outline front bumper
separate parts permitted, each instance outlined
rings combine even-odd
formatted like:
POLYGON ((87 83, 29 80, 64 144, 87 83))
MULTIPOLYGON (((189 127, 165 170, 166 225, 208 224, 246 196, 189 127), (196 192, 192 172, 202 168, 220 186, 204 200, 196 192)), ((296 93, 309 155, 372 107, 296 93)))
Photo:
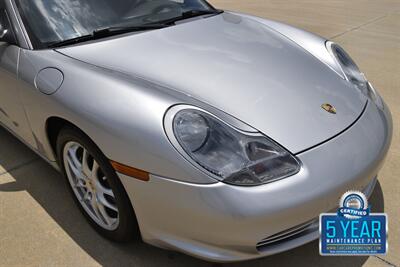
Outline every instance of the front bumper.
POLYGON ((191 184, 154 176, 147 183, 122 175, 120 177, 130 197, 137 216, 143 240, 157 246, 180 251, 203 259, 220 262, 230 262, 257 258, 281 252, 301 245, 318 238, 318 227, 313 221, 321 214, 337 207, 340 197, 348 190, 373 190, 374 179, 382 165, 390 145, 392 132, 392 119, 387 106, 383 112, 370 102, 366 110, 359 120, 348 130, 328 142, 298 155, 303 164, 302 169, 297 175, 265 185, 254 187, 231 186, 220 182, 208 185, 191 184), (278 236, 304 224, 307 230, 298 235, 288 236, 275 243, 263 245, 263 241, 278 236))

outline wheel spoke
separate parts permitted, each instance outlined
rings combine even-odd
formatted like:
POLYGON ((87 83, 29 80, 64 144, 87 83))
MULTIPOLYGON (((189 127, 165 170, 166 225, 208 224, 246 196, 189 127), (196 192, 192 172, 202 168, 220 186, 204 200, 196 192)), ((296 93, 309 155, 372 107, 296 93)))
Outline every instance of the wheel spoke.
POLYGON ((78 179, 83 178, 82 175, 81 169, 79 168, 74 164, 72 159, 68 158, 67 157, 68 164, 70 168, 73 173, 78 179))
POLYGON ((104 218, 104 217, 101 213, 99 209, 99 206, 97 201, 94 195, 90 202, 91 207, 93 211, 94 212, 96 217, 107 225, 109 225, 106 218, 104 218))
POLYGON ((111 226, 112 224, 112 220, 108 214, 107 213, 103 204, 102 205, 94 195, 93 197, 90 204, 97 218, 107 225, 107 226, 111 226))
POLYGON ((110 217, 107 213, 104 207, 101 203, 98 203, 97 207, 99 212, 107 225, 111 225, 112 223, 112 219, 110 217))
POLYGON ((84 174, 88 177, 90 177, 91 173, 91 171, 88 164, 89 154, 86 149, 83 149, 82 164, 82 170, 84 174))
POLYGON ((82 164, 79 160, 76 154, 77 148, 71 148, 68 152, 67 161, 70 168, 73 173, 77 179, 76 183, 75 184, 76 187, 85 187, 84 183, 87 182, 87 179, 85 175, 83 174, 82 169, 82 164))
POLYGON ((104 206, 108 208, 117 212, 118 212, 118 210, 115 204, 111 203, 105 198, 103 194, 99 193, 101 194, 96 195, 98 196, 98 202, 104 206))
POLYGON ((68 157, 70 161, 71 159, 71 162, 75 168, 80 169, 82 168, 82 164, 77 157, 76 152, 77 152, 77 148, 70 148, 68 152, 68 157))
MULTIPOLYGON (((96 183, 96 188, 97 192, 102 193, 102 194, 110 196, 114 198, 114 195, 112 190, 105 187, 98 181, 96 183)), ((103 180, 105 180, 104 177, 103 180)))
POLYGON ((97 173, 98 175, 99 166, 98 164, 94 159, 93 164, 91 172, 91 177, 95 179, 93 180, 96 181, 98 180, 97 173))

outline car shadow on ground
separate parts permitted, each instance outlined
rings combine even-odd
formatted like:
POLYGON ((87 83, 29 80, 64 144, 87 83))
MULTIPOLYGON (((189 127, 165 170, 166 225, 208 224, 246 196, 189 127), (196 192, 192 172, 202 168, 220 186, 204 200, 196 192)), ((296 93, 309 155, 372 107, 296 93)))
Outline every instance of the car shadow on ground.
MULTIPOLYGON (((64 231, 85 251, 102 266, 126 266, 131 265, 142 266, 240 266, 291 266, 295 265, 314 266, 361 266, 369 257, 323 257, 319 256, 318 242, 316 241, 284 253, 257 260, 231 264, 218 264, 205 262, 179 253, 159 249, 141 242, 130 244, 117 244, 104 239, 95 232, 88 224, 75 205, 67 188, 64 178, 44 161, 40 159, 20 142, 0 127, 0 170, 0 174, 9 171, 15 182, 0 184, 0 193, 26 191, 35 199, 64 231), (14 161, 10 160, 6 153, 13 155, 14 161), (24 162, 15 162, 23 158, 24 162)), ((370 200, 374 212, 384 212, 384 198, 379 181, 370 200)))

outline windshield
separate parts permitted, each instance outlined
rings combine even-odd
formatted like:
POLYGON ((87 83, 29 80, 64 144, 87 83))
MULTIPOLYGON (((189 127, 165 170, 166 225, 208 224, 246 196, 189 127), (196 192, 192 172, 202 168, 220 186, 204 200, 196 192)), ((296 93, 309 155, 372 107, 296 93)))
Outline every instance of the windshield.
POLYGON ((72 39, 90 34, 96 30, 113 27, 123 27, 142 26, 167 21, 182 16, 185 12, 196 11, 214 11, 213 7, 203 0, 17 0, 17 5, 25 25, 32 41, 35 47, 40 48, 46 47, 50 44, 72 39))

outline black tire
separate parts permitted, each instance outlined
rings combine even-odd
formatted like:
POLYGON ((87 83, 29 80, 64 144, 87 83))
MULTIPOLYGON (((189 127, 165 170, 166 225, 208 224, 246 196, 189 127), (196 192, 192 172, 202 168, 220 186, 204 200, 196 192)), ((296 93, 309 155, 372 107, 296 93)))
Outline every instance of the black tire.
POLYGON ((57 151, 58 162, 72 196, 75 202, 85 217, 94 229, 103 236, 108 239, 117 242, 127 242, 140 239, 140 233, 136 217, 132 206, 128 196, 121 182, 109 161, 91 139, 78 129, 71 126, 65 126, 60 132, 57 138, 57 151), (66 144, 71 141, 76 142, 82 145, 96 161, 99 165, 101 170, 107 178, 108 183, 113 192, 119 215, 119 220, 118 227, 114 230, 111 231, 100 226, 94 221, 82 206, 74 192, 68 178, 64 164, 63 151, 66 144))

